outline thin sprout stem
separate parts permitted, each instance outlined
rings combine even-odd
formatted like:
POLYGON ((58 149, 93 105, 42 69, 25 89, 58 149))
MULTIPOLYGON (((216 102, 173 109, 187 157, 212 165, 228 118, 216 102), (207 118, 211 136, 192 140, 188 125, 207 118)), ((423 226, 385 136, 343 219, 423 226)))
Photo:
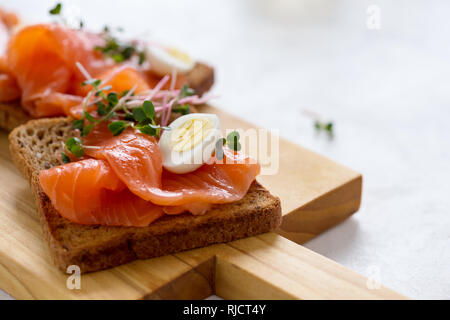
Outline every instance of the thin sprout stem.
POLYGON ((75 63, 77 67, 83 75, 87 80, 91 80, 92 78, 88 71, 87 71, 81 63, 77 61, 76 63, 75 63))

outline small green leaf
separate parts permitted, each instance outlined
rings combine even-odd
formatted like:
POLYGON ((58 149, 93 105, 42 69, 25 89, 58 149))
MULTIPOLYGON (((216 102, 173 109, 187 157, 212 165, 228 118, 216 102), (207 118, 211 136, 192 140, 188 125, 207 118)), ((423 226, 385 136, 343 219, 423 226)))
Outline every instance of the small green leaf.
POLYGON ((234 144, 232 149, 235 151, 240 151, 241 149, 241 144, 238 142, 234 144))
POLYGON ((66 140, 66 148, 70 150, 73 146, 77 145, 81 145, 82 143, 80 139, 76 137, 72 137, 66 140))
POLYGON ((83 119, 78 119, 80 120, 75 120, 73 123, 73 128, 76 129, 81 130, 83 129, 84 121, 83 119))
POLYGON ((134 108, 132 112, 134 119, 138 122, 142 122, 147 119, 147 117, 143 108, 141 107, 137 107, 139 108, 134 108))
POLYGON ((103 116, 107 114, 106 105, 102 102, 97 102, 97 113, 99 116, 103 116))
POLYGON ((187 84, 185 84, 181 89, 178 96, 180 98, 182 98, 194 95, 195 93, 195 91, 193 89, 189 88, 187 84))
POLYGON ((241 147, 240 142, 239 144, 240 134, 236 131, 234 131, 227 135, 226 141, 227 145, 230 149, 231 149, 235 151, 240 151, 241 147))
POLYGON ((52 15, 59 15, 61 11, 62 5, 61 3, 57 3, 55 7, 49 10, 49 13, 52 15))
POLYGON ((228 134, 226 139, 228 142, 233 141, 238 142, 240 138, 240 134, 236 131, 234 131, 228 134))
POLYGON ((95 118, 92 117, 89 113, 85 111, 84 114, 84 115, 88 121, 92 122, 93 123, 96 121, 95 118))
POLYGON ((153 128, 152 126, 147 124, 148 125, 140 126, 135 127, 141 132, 148 135, 153 136, 157 135, 159 128, 157 129, 153 128))
POLYGON ((118 101, 119 101, 117 93, 113 92, 110 92, 107 97, 107 99, 109 106, 113 107, 117 105, 118 101))
POLYGON ((84 148, 80 145, 76 145, 72 147, 69 151, 77 157, 79 158, 83 156, 84 154, 84 148))
POLYGON ((84 151, 81 140, 80 139, 76 137, 71 137, 73 138, 69 138, 66 142, 66 148, 73 154, 77 157, 81 157, 84 155, 84 151))
POLYGON ((147 100, 148 101, 144 101, 143 106, 144 107, 142 107, 145 114, 149 119, 153 119, 154 118, 155 110, 154 106, 152 102, 147 100))
POLYGON ((64 151, 63 153, 62 151, 61 156, 62 161, 64 164, 69 163, 71 162, 70 158, 69 158, 64 151))
POLYGON ((81 137, 84 137, 88 135, 94 126, 94 124, 91 124, 84 126, 81 132, 81 137))
POLYGON ((139 65, 141 65, 145 62, 146 58, 146 54, 145 51, 140 51, 138 55, 139 57, 139 62, 138 60, 139 65))
POLYGON ((173 108, 172 107, 172 112, 177 113, 181 113, 183 115, 189 114, 190 112, 190 106, 186 104, 185 105, 177 106, 173 108))
POLYGON ((327 132, 329 135, 333 135, 334 126, 333 122, 322 122, 318 120, 315 120, 314 122, 314 126, 315 128, 318 132, 323 131, 327 132))
POLYGON ((128 60, 134 54, 136 49, 132 46, 125 46, 122 51, 122 55, 124 59, 124 60, 128 60))
POLYGON ((123 54, 119 53, 118 54, 114 54, 112 57, 115 62, 118 63, 123 62, 125 60, 125 56, 124 58, 123 54))
POLYGON ((89 85, 93 85, 91 86, 97 87, 101 84, 101 80, 97 79, 88 79, 90 80, 86 80, 82 82, 82 86, 89 85))
POLYGON ((127 121, 135 121, 134 116, 131 114, 127 113, 126 115, 125 113, 124 119, 127 121))
POLYGON ((320 130, 322 126, 320 122, 317 120, 314 122, 314 128, 315 126, 316 130, 320 130))
POLYGON ((126 127, 126 123, 123 121, 117 121, 113 122, 108 125, 108 129, 113 133, 113 136, 116 136, 120 134, 124 131, 126 127))

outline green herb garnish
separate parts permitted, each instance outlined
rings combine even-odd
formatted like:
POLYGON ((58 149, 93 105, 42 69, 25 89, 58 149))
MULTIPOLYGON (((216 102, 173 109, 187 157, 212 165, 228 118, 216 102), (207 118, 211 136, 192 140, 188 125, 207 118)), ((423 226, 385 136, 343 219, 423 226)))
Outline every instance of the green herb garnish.
POLYGON ((195 94, 195 92, 191 87, 190 89, 186 83, 180 90, 180 91, 178 95, 178 99, 180 99, 186 97, 191 96, 195 94))
POLYGON ((126 128, 127 127, 127 123, 123 121, 117 121, 113 122, 108 125, 108 129, 112 132, 113 136, 116 136, 123 132, 126 128))
POLYGON ((190 106, 186 104, 184 105, 178 105, 172 108, 172 112, 177 113, 181 113, 183 115, 189 114, 190 112, 190 106))
POLYGON ((240 134, 236 131, 234 131, 227 135, 226 142, 227 146, 231 149, 235 151, 240 151, 241 149, 241 145, 239 141, 240 137, 240 134))
POLYGON ((77 28, 81 30, 84 26, 84 22, 80 19, 77 26, 76 24, 75 26, 75 22, 72 22, 73 19, 69 19, 63 15, 62 9, 63 7, 61 3, 57 3, 54 7, 49 10, 49 14, 57 18, 55 22, 62 24, 70 28, 74 28, 75 29, 77 28))
POLYGON ((319 132, 322 131, 326 132, 330 135, 333 135, 334 133, 334 126, 333 122, 322 122, 318 120, 316 120, 314 121, 314 125, 315 129, 319 132))
POLYGON ((219 139, 216 143, 215 154, 217 159, 222 160, 224 155, 223 146, 225 145, 232 150, 236 152, 241 150, 241 145, 239 141, 240 137, 240 135, 237 131, 233 131, 227 135, 227 138, 223 138, 219 139))
POLYGON ((103 36, 105 43, 103 46, 96 46, 95 50, 102 52, 106 56, 112 58, 116 63, 120 63, 127 60, 131 59, 133 56, 137 56, 138 58, 139 65, 142 65, 145 61, 145 53, 143 50, 139 50, 133 43, 126 42, 122 42, 111 34, 109 26, 105 26, 103 30, 103 36))
POLYGON ((61 3, 57 3, 55 7, 49 10, 49 13, 52 15, 59 15, 61 13, 62 5, 61 3))
POLYGON ((83 156, 84 154, 84 149, 82 143, 80 139, 76 137, 71 137, 73 138, 69 138, 66 142, 66 148, 73 154, 78 158, 83 156))
POLYGON ((69 163, 71 162, 69 157, 67 156, 65 152, 62 152, 61 155, 61 159, 64 164, 69 163))

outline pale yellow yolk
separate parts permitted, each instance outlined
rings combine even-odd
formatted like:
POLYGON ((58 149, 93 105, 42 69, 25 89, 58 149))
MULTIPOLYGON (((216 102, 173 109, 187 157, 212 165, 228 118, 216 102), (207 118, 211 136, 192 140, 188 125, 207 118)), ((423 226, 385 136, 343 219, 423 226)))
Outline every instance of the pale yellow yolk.
POLYGON ((188 63, 192 62, 192 61, 191 57, 187 54, 175 48, 169 48, 168 51, 169 54, 175 58, 181 61, 188 63))
POLYGON ((182 125, 173 131, 171 137, 171 147, 173 151, 180 152, 187 151, 192 149, 199 144, 203 142, 210 133, 213 128, 213 125, 210 120, 206 119, 199 118, 195 119, 191 119, 182 124, 182 125))

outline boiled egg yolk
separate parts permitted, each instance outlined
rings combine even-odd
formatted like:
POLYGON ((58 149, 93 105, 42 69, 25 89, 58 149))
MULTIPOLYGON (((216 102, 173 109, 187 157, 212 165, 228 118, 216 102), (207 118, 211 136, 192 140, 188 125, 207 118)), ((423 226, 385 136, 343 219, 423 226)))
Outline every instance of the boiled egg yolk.
POLYGON ((146 57, 150 64, 150 69, 156 74, 162 76, 169 74, 169 75, 175 70, 179 74, 184 74, 190 71, 194 66, 195 62, 188 54, 177 49, 172 47, 166 47, 158 46, 154 45, 147 48, 146 57))
POLYGON ((159 143, 162 156, 163 166, 165 169, 174 173, 182 174, 194 171, 211 158, 213 152, 215 148, 216 143, 222 136, 219 119, 215 114, 209 114, 197 113, 183 116, 178 118, 169 125, 170 130, 165 130, 161 136, 159 143))

